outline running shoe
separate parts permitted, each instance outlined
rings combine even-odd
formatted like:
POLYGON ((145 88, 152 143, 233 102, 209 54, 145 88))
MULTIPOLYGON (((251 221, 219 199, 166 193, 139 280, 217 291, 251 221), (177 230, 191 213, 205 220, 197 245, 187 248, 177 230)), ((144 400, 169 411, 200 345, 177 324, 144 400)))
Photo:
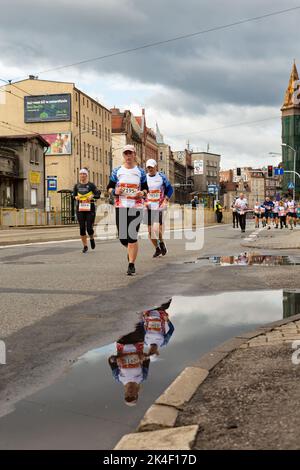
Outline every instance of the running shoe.
POLYGON ((165 256, 168 252, 167 248, 164 242, 160 242, 160 248, 162 256, 165 256))
POLYGON ((129 263, 127 273, 127 275, 135 275, 136 271, 135 272, 135 267, 133 263, 129 263))
POLYGON ((82 252, 82 253, 86 253, 88 250, 88 246, 84 246, 82 252))
POLYGON ((95 240, 94 239, 90 239, 90 243, 91 249, 93 249, 94 250, 96 245, 95 244, 95 240))
POLYGON ((157 245, 154 255, 153 253, 153 258, 159 257, 162 253, 161 248, 158 246, 157 245))

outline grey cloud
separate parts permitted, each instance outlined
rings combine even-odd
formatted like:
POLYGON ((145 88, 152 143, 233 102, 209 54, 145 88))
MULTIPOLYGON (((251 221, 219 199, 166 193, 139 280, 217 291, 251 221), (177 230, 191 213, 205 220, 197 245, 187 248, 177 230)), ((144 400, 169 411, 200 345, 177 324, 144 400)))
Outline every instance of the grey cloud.
MULTIPOLYGON (((251 2, 195 0, 154 0, 150 2, 145 0, 80 1, 54 0, 50 2, 31 0, 16 0, 8 2, 3 0, 0 22, 0 39, 6 53, 5 62, 9 65, 19 64, 24 70, 24 75, 68 63, 109 53, 255 16, 284 8, 280 0, 255 0, 251 2)), ((80 70, 88 69, 103 74, 118 73, 145 83, 158 83, 169 89, 174 99, 169 103, 168 94, 153 97, 172 112, 198 112, 208 104, 231 103, 239 105, 281 105, 288 80, 292 59, 298 52, 298 30, 300 10, 294 12, 234 27, 230 29, 210 33, 193 38, 135 52, 84 65, 80 70)), ((295 0, 290 2, 289 7, 298 5, 295 0)), ((71 68, 68 73, 71 81, 73 73, 71 68)))

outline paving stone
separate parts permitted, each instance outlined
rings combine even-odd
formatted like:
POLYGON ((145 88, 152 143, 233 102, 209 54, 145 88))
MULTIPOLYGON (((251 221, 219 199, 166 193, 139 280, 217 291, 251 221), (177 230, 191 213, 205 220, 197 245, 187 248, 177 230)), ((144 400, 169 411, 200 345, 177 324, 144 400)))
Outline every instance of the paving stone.
POLYGON ((134 433, 123 436, 117 445, 114 450, 190 450, 192 447, 198 431, 198 426, 194 425, 186 426, 163 430, 147 432, 134 433))
POLYGON ((162 405, 172 406, 181 410, 185 403, 189 401, 196 391, 199 386, 206 378, 208 374, 208 371, 197 367, 187 367, 173 382, 165 391, 154 403, 162 405))
POLYGON ((157 405, 153 404, 147 411, 140 423, 137 429, 139 432, 143 431, 152 431, 167 428, 174 427, 178 413, 177 409, 173 407, 161 405, 157 405))

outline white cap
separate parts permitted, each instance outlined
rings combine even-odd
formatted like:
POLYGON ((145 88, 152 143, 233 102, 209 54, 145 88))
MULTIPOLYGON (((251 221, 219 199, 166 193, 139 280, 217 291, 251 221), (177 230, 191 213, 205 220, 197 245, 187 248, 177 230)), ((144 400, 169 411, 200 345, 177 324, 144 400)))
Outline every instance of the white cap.
POLYGON ((136 153, 136 149, 135 149, 134 145, 133 145, 128 144, 124 146, 123 149, 123 153, 124 155, 125 151, 130 151, 136 153))
POLYGON ((86 174, 88 177, 88 173, 89 174, 87 169, 83 168, 81 170, 80 168, 79 174, 86 174))
POLYGON ((154 168, 157 164, 157 162, 153 159, 148 159, 146 163, 146 168, 148 167, 152 167, 154 168))

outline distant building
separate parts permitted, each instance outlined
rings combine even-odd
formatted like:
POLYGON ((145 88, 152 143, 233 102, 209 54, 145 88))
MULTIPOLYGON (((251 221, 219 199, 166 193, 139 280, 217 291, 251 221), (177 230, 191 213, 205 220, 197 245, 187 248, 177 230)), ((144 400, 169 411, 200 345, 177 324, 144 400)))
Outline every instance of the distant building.
POLYGON ((123 163, 122 149, 127 144, 131 144, 135 146, 137 155, 137 161, 138 165, 142 165, 143 159, 144 146, 143 142, 144 138, 144 133, 139 123, 130 110, 126 110, 122 112, 117 108, 111 108, 112 122, 112 159, 111 166, 115 168, 123 163))
POLYGON ((157 125, 156 126, 156 137, 158 148, 158 171, 165 173, 171 184, 174 185, 175 181, 175 164, 173 154, 169 145, 164 143, 163 135, 161 134, 157 125))

